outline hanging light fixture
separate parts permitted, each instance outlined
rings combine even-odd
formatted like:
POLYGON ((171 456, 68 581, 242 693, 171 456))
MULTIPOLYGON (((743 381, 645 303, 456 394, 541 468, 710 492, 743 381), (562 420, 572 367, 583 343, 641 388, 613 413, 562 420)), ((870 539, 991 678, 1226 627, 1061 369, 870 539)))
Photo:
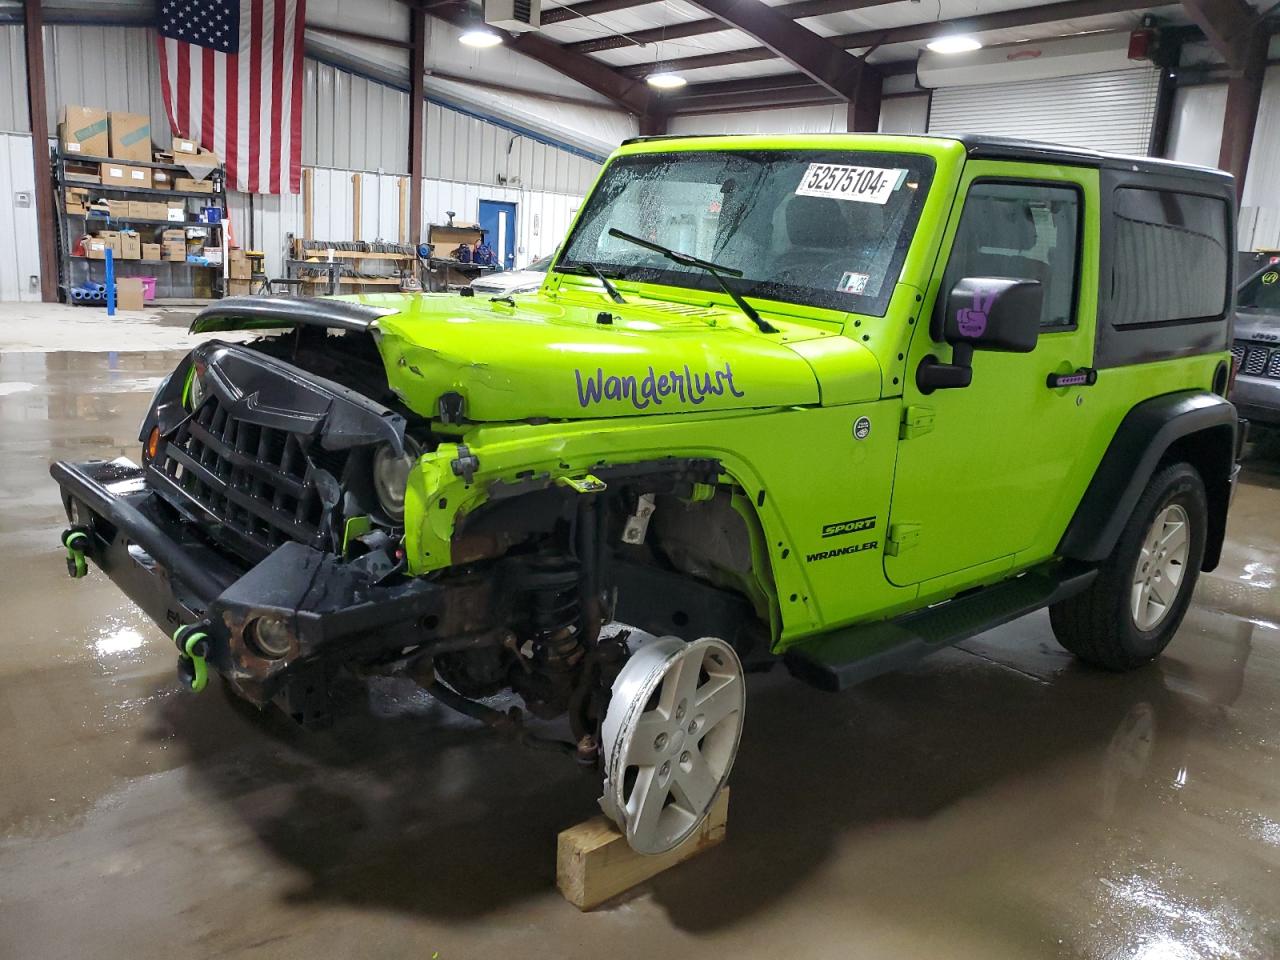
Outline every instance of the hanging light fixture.
POLYGON ((976 51, 982 48, 983 44, 975 38, 967 35, 950 35, 937 38, 926 43, 926 48, 933 52, 943 54, 956 54, 976 51))
POLYGON ((646 82, 651 86, 660 90, 668 90, 677 89, 686 85, 687 80, 678 74, 670 71, 660 71, 647 75, 646 82))
POLYGON ((475 48, 489 48, 502 43, 502 37, 496 32, 483 25, 479 25, 466 29, 459 37, 459 42, 464 45, 475 48))

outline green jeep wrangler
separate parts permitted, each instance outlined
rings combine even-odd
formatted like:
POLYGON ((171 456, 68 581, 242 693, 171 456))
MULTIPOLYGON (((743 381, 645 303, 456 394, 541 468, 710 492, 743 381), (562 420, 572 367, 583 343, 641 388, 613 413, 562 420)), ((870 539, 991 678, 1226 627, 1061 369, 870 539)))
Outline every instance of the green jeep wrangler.
POLYGON ((214 669, 238 695, 308 722, 322 722, 354 677, 394 673, 414 678, 444 704, 529 743, 560 750, 603 774, 603 807, 639 852, 665 852, 696 830, 731 771, 744 718, 744 672, 779 662, 820 690, 837 690, 1045 606, 1061 644, 1088 663, 1123 671, 1156 658, 1180 626, 1199 573, 1218 564, 1243 434, 1229 401, 1234 217, 1233 181, 1216 171, 1002 139, 823 135, 648 138, 625 143, 608 162, 539 291, 521 296, 397 295, 318 300, 230 298, 203 310, 193 331, 261 330, 249 344, 205 341, 160 386, 140 431, 142 466, 123 460, 53 464, 71 525, 63 537, 70 573, 83 576, 90 558, 175 639, 181 677, 198 691, 214 669))

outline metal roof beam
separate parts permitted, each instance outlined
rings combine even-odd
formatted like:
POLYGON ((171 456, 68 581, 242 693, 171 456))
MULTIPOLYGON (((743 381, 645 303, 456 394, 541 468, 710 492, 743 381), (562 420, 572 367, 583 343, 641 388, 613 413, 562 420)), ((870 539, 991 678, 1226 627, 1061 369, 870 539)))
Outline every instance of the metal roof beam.
MULTIPOLYGON (((507 47, 540 62, 605 97, 621 108, 637 115, 644 115, 655 109, 656 98, 652 96, 646 83, 625 76, 599 60, 569 51, 534 31, 509 37, 504 42, 507 47)), ((474 25, 475 19, 467 2, 442 4, 428 3, 411 5, 420 6, 431 16, 463 29, 474 25)))
MULTIPOLYGON (((566 48, 582 53, 591 53, 637 45, 643 45, 725 31, 733 28, 715 16, 703 19, 674 23, 649 29, 597 38, 565 44, 566 48)), ((898 2, 898 0, 801 0, 773 7, 775 11, 793 21, 832 13, 862 9, 898 2)))
POLYGON ((822 86, 849 102, 856 98, 861 77, 859 66, 844 50, 759 0, 691 0, 693 4, 735 29, 741 30, 759 41, 774 54, 790 63, 822 86))
MULTIPOLYGON (((849 49, 927 40, 954 33, 973 33, 1058 22, 1064 20, 1146 9, 1168 5, 1168 0, 1064 0, 1032 8, 1000 11, 983 15, 906 25, 898 27, 839 35, 829 38, 830 43, 849 49)), ((776 55, 768 48, 758 47, 663 61, 663 69, 688 70, 773 59, 776 55)), ((629 67, 621 71, 629 75, 642 75, 652 70, 652 64, 641 67, 629 67)))
POLYGON ((1243 67, 1248 38, 1258 26, 1258 13, 1244 0, 1182 0, 1182 6, 1192 21, 1199 26, 1215 50, 1220 55, 1233 67, 1243 67))
POLYGON ((553 7, 544 7, 540 22, 544 26, 617 11, 650 4, 659 0, 586 0, 577 4, 553 7))

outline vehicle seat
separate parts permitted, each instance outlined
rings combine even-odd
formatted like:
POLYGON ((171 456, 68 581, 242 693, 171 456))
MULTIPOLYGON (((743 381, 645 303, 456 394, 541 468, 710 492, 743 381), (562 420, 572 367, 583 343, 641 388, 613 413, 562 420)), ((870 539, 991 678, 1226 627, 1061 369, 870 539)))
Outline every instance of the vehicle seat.
POLYGON ((1050 268, 1045 260, 1034 255, 1039 242, 1038 231, 1030 208, 1024 204, 987 197, 971 197, 967 204, 952 249, 947 278, 949 286, 965 277, 990 277, 1037 280, 1045 287, 1045 299, 1049 297, 1050 268))
POLYGON ((852 246, 855 238, 850 222, 840 207, 841 201, 824 197, 791 196, 783 208, 783 224, 784 244, 775 258, 773 274, 783 282, 804 286, 831 285, 820 282, 826 279, 817 275, 822 268, 852 246))

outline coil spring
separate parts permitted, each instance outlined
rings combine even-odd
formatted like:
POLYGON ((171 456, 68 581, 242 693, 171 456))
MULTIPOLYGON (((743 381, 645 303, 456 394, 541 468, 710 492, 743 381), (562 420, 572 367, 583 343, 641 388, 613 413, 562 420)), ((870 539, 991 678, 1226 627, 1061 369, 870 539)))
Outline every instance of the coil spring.
POLYGON ((528 613, 534 647, 538 659, 547 670, 559 673, 571 671, 580 661, 585 652, 579 635, 580 611, 579 588, 580 573, 577 565, 555 558, 539 561, 521 579, 528 596, 528 613))

